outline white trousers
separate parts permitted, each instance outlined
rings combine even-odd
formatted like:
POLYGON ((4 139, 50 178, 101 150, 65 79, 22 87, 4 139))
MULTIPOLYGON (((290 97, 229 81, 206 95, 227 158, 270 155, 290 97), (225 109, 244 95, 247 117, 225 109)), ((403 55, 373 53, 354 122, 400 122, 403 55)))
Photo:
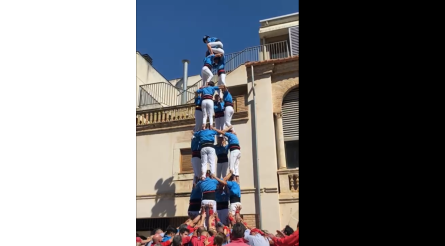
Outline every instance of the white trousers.
MULTIPOLYGON (((218 77, 218 81, 217 84, 218 86, 223 85, 225 86, 226 85, 225 83, 225 79, 226 75, 224 72, 222 75, 221 73, 218 77)), ((218 95, 223 95, 221 88, 218 93, 220 94, 218 95)))
MULTIPOLYGON (((217 211, 217 205, 216 201, 212 200, 202 200, 202 205, 212 204, 213 206, 213 211, 217 211)), ((206 211, 206 218, 204 222, 204 225, 207 229, 209 224, 209 219, 210 215, 209 213, 209 209, 207 206, 205 213, 206 211)))
POLYGON ((231 122, 234 112, 234 110, 232 106, 227 106, 229 107, 225 107, 224 119, 225 119, 224 127, 226 128, 231 126, 231 122))
POLYGON ((202 173, 201 166, 201 159, 197 157, 192 157, 191 162, 192 162, 192 166, 194 173, 195 177, 196 177, 200 178, 201 176, 201 171, 202 173))
POLYGON ((219 53, 224 54, 223 45, 223 43, 219 41, 215 42, 210 42, 209 44, 212 49, 212 50, 214 54, 218 54, 219 53))
POLYGON ((240 150, 236 149, 237 150, 230 151, 229 162, 229 167, 232 171, 234 175, 239 176, 239 164, 241 156, 241 154, 240 150))
POLYGON ((210 82, 213 77, 213 73, 212 72, 207 66, 203 66, 201 73, 202 81, 202 86, 206 86, 208 82, 210 82))
POLYGON ((203 147, 201 150, 201 177, 206 178, 207 164, 208 162, 210 166, 210 170, 211 174, 215 174, 215 168, 216 170, 215 163, 215 156, 216 158, 215 149, 212 147, 203 147))
POLYGON ((202 129, 203 116, 203 112, 200 110, 196 110, 195 108, 195 125, 194 132, 196 132, 202 129))
POLYGON ((205 125, 206 125, 207 121, 207 117, 209 117, 209 122, 212 127, 213 125, 214 106, 214 101, 211 99, 204 99, 201 105, 203 116, 202 120, 203 118, 202 124, 205 125))
POLYGON ((217 167, 216 176, 221 179, 222 179, 227 175, 228 171, 228 162, 224 162, 222 163, 217 163, 217 167))
POLYGON ((236 207, 237 205, 241 205, 241 203, 239 202, 235 202, 237 203, 230 203, 230 212, 234 217, 236 212, 236 207))
POLYGON ((215 125, 216 129, 221 130, 223 130, 224 129, 225 119, 224 117, 218 117, 220 118, 215 118, 215 125))
POLYGON ((222 223, 227 226, 228 226, 228 217, 229 209, 220 209, 222 210, 217 210, 218 216, 221 222, 222 223))

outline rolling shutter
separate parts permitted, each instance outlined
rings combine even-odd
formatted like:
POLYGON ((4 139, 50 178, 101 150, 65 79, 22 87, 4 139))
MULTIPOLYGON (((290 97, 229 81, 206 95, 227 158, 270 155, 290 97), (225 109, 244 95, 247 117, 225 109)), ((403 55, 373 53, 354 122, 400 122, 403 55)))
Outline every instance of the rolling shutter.
POLYGON ((299 26, 289 27, 289 32, 291 47, 291 56, 298 55, 299 55, 299 26))
POLYGON ((191 162, 192 157, 192 153, 191 149, 182 149, 180 150, 181 154, 180 173, 193 173, 193 168, 191 162))
POLYGON ((297 88, 291 91, 287 94, 283 100, 282 109, 283 129, 284 141, 299 140, 299 89, 297 88))

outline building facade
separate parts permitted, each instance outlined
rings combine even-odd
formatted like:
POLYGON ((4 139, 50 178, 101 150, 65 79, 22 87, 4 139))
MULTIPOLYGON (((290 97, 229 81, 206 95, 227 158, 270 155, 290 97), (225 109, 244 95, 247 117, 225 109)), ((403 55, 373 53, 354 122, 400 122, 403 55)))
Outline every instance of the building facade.
MULTIPOLYGON (((240 182, 243 208, 241 214, 250 225, 260 226, 264 229, 271 231, 281 228, 288 224, 295 228, 298 220, 299 184, 299 130, 298 126, 299 90, 299 55, 292 55, 291 26, 282 25, 298 19, 298 13, 261 21, 260 34, 261 45, 249 48, 244 51, 228 55, 226 84, 234 98, 234 115, 232 122, 239 138, 241 147, 240 182), (288 32, 287 38, 278 30, 287 28, 288 32), (248 60, 237 59, 249 56, 248 60), (268 22, 268 26, 263 27, 263 23, 268 22)), ((168 102, 174 102, 168 106, 167 100, 153 93, 156 89, 154 85, 139 84, 136 118, 137 152, 137 229, 139 233, 148 235, 150 230, 170 224, 177 225, 187 217, 188 202, 192 186, 193 173, 191 163, 190 141, 192 136, 191 131, 194 125, 194 105, 189 101, 184 104, 173 98, 168 102), (152 97, 152 104, 146 99, 141 100, 141 92, 146 93, 145 98, 152 97), (144 101, 145 105, 139 102, 144 101)), ((191 75, 187 80, 187 90, 181 90, 182 86, 176 86, 177 83, 183 83, 184 79, 161 82, 169 85, 174 92, 192 93, 198 88, 194 85, 201 82, 191 75)))

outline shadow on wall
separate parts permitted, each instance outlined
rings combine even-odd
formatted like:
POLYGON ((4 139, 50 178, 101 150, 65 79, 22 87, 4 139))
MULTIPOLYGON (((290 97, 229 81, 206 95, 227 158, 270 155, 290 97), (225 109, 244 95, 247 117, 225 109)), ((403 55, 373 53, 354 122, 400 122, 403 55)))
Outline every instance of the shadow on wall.
POLYGON ((161 217, 174 217, 176 212, 175 198, 174 196, 176 188, 173 182, 173 176, 164 181, 162 178, 157 181, 154 187, 156 191, 155 204, 152 209, 152 213, 151 218, 161 217))

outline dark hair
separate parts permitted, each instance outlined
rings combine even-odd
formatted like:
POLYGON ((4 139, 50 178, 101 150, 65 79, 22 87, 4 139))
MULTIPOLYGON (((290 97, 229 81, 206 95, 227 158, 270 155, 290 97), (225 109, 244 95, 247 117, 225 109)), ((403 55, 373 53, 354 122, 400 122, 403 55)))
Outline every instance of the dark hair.
POLYGON ((244 237, 244 233, 246 229, 244 225, 242 223, 238 222, 233 226, 232 231, 232 235, 233 239, 242 238, 244 237))
POLYGON ((171 245, 174 246, 178 246, 182 245, 182 237, 179 235, 178 235, 174 236, 174 237, 171 245))
POLYGON ((210 81, 209 80, 208 85, 213 86, 216 84, 212 81, 210 81))
POLYGON ((213 236, 215 233, 215 231, 211 229, 209 229, 208 232, 210 236, 213 236))
POLYGON ((171 226, 168 226, 165 232, 165 235, 175 234, 177 233, 177 229, 171 226))
POLYGON ((147 237, 146 237, 142 235, 138 236, 143 240, 147 240, 147 237))
POLYGON ((179 233, 182 234, 187 231, 189 234, 190 232, 190 230, 189 230, 186 225, 184 228, 181 224, 181 227, 179 229, 179 233))
POLYGON ((225 239, 225 235, 224 234, 220 232, 220 233, 217 234, 214 238, 214 245, 220 246, 224 243, 225 239))
POLYGON ((294 231, 289 225, 285 225, 287 226, 284 228, 284 233, 285 235, 290 236, 294 231))

